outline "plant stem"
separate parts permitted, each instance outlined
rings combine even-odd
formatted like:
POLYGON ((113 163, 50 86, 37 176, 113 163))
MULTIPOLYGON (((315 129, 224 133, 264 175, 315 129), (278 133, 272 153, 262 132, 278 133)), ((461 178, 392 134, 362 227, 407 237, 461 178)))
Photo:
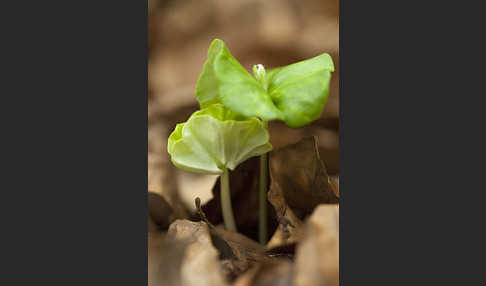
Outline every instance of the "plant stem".
MULTIPOLYGON (((259 188, 259 240, 261 244, 265 244, 267 241, 267 181, 268 172, 267 165, 267 153, 260 155, 260 165, 259 188)), ((267 121, 263 121, 265 128, 267 127, 267 121)))
POLYGON ((232 206, 231 201, 231 197, 229 179, 229 172, 226 168, 220 178, 220 184, 222 211, 225 228, 232 231, 236 232, 237 230, 233 214, 232 206))

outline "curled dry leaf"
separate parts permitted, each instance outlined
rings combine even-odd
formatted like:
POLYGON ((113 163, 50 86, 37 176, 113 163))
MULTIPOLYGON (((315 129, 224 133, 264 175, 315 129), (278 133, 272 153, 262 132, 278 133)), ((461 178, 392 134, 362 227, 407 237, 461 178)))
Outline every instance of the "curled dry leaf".
POLYGON ((293 285, 298 286, 339 286, 339 206, 336 204, 324 204, 317 207, 312 215, 305 224, 304 229, 304 236, 297 248, 295 262, 295 277, 293 285))
POLYGON ((179 246, 183 250, 176 253, 172 256, 167 256, 166 260, 161 263, 160 267, 177 269, 179 275, 178 280, 179 284, 172 283, 159 285, 179 285, 183 286, 200 285, 214 286, 227 285, 224 278, 218 258, 218 251, 213 246, 207 224, 203 222, 193 222, 186 220, 177 220, 170 225, 167 235, 168 247, 163 248, 166 252, 173 252, 175 246, 179 246), (180 255, 183 251, 182 259, 179 263, 175 263, 180 255))
POLYGON ((198 214, 203 221, 205 221, 209 228, 213 244, 218 250, 220 254, 219 258, 222 260, 223 269, 227 279, 231 281, 244 272, 250 267, 256 263, 268 263, 274 261, 274 257, 278 257, 272 253, 267 253, 266 248, 262 245, 251 239, 239 233, 216 227, 208 220, 206 215, 200 205, 200 199, 196 198, 195 203, 198 214))
POLYGON ((305 138, 295 144, 289 145, 276 150, 270 153, 270 175, 271 181, 270 190, 268 193, 268 200, 274 207, 279 223, 279 227, 270 240, 267 246, 274 247, 284 244, 298 242, 302 237, 302 220, 310 214, 318 204, 329 203, 337 203, 339 200, 339 193, 335 187, 331 184, 331 179, 327 173, 326 168, 320 157, 318 149, 317 138, 315 136, 305 138))
POLYGON ((265 253, 265 247, 241 234, 220 228, 211 228, 211 238, 213 239, 213 243, 220 252, 225 274, 227 279, 231 281, 246 271, 255 264, 268 262, 273 260, 273 258, 265 253))
POLYGON ((271 185, 269 195, 269 199, 276 210, 277 214, 283 214, 287 207, 290 207, 297 216, 302 219, 311 213, 318 204, 327 203, 337 203, 339 198, 332 187, 325 166, 320 157, 317 146, 317 137, 307 137, 295 144, 290 145, 271 152, 270 157, 270 165, 271 185))
POLYGON ((295 242, 299 240, 302 236, 301 228, 302 220, 310 214, 318 204, 327 203, 337 203, 339 199, 339 194, 332 185, 324 164, 319 155, 317 144, 317 138, 315 136, 305 138, 295 144, 289 145, 271 152, 270 155, 270 170, 271 184, 268 199, 274 208, 279 222, 279 227, 267 246, 273 247, 284 243, 295 242))

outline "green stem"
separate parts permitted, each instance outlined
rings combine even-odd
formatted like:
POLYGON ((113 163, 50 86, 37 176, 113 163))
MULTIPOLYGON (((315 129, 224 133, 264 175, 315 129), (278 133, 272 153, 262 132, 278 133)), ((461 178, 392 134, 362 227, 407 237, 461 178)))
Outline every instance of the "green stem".
POLYGON ((232 206, 231 201, 231 197, 229 179, 229 171, 225 168, 223 173, 220 179, 220 184, 222 211, 225 228, 232 231, 236 232, 237 230, 233 214, 232 206))
MULTIPOLYGON (((260 155, 260 165, 259 188, 259 240, 261 244, 265 244, 267 241, 267 179, 268 175, 267 162, 267 153, 260 155)), ((267 121, 262 122, 266 128, 267 126, 267 121)))

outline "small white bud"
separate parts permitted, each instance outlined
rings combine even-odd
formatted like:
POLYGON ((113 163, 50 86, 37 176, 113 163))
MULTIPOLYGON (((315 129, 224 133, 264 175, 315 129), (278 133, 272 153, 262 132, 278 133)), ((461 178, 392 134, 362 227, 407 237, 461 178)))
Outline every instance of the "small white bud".
POLYGON ((265 70, 265 69, 263 65, 262 64, 258 64, 256 65, 257 67, 257 73, 259 76, 266 71, 265 70))
POLYGON ((265 76, 266 72, 264 66, 262 64, 258 64, 253 66, 253 71, 255 78, 259 81, 263 83, 265 79, 265 76))

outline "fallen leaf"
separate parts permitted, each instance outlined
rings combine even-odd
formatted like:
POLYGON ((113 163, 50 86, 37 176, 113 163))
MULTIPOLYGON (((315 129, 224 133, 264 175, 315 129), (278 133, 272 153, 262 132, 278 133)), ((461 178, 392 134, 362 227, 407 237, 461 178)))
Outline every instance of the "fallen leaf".
POLYGON ((281 148, 270 153, 270 167, 271 185, 269 195, 269 199, 276 211, 278 215, 283 215, 287 208, 290 207, 297 217, 302 219, 311 213, 318 204, 327 203, 337 203, 339 198, 332 187, 325 166, 320 157, 317 147, 317 137, 307 137, 297 143, 281 148))
POLYGON ((212 241, 214 246, 218 249, 226 277, 229 281, 233 280, 253 265, 260 263, 269 263, 274 262, 275 258, 280 257, 279 253, 273 252, 267 252, 266 247, 251 239, 239 233, 227 230, 220 227, 216 227, 208 220, 206 215, 202 209, 200 203, 200 199, 196 197, 195 202, 197 212, 200 217, 209 227, 212 241))
MULTIPOLYGON (((221 266, 218 260, 219 253, 213 245, 207 224, 203 222, 194 222, 187 220, 177 220, 170 225, 167 235, 168 240, 178 241, 182 244, 185 244, 183 258, 179 267, 173 265, 173 259, 171 256, 165 263, 165 267, 177 267, 179 270, 181 285, 186 286, 196 285, 213 286, 227 285, 222 272, 221 266)), ((175 285, 173 284, 161 284, 164 285, 175 285)))
POLYGON ((324 203, 337 203, 339 199, 339 194, 331 184, 330 178, 326 172, 326 168, 320 157, 317 145, 317 138, 314 136, 305 138, 298 142, 275 150, 270 153, 270 173, 271 183, 267 198, 275 210, 279 226, 269 242, 267 247, 273 247, 288 243, 294 243, 300 240, 302 236, 302 220, 306 218, 314 209, 318 205, 324 203))
POLYGON ((179 241, 167 238, 165 233, 159 232, 148 233, 148 286, 172 285, 177 286, 182 286, 180 269, 184 258, 185 249, 188 243, 187 241, 179 241))
POLYGON ((339 286, 339 206, 336 204, 324 204, 317 207, 314 212, 306 222, 304 228, 304 236, 296 249, 295 266, 295 277, 293 286, 339 286))

